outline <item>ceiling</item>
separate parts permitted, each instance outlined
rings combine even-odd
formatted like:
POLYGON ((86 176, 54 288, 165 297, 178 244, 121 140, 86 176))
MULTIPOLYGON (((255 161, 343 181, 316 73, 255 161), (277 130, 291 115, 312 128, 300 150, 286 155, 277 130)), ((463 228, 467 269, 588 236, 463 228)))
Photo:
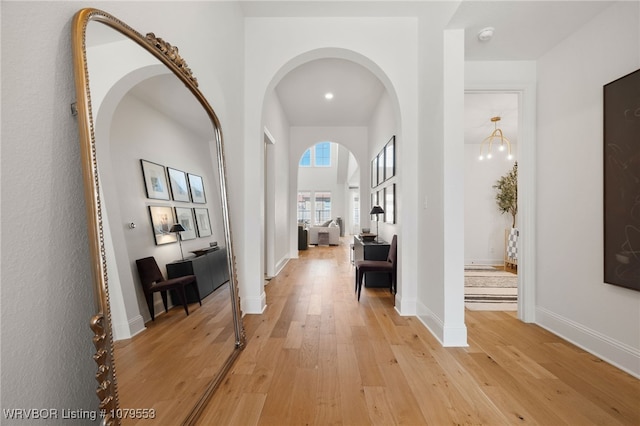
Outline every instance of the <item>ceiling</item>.
MULTIPOLYGON (((449 1, 452 14, 447 28, 465 28, 465 60, 535 60, 610 5, 611 1, 484 1, 466 0, 461 2, 449 1), (487 25, 495 28, 494 38, 488 42, 480 42, 475 35, 487 25)), ((363 67, 347 60, 331 58, 311 61, 292 70, 276 85, 276 93, 291 126, 357 126, 366 125, 384 89, 377 77, 363 67), (335 95, 331 101, 323 96, 329 91, 335 95)), ((419 16, 430 12, 430 1, 323 1, 292 0, 288 1, 241 1, 245 16, 419 16)), ((494 129, 490 118, 497 115, 501 116, 500 126, 510 140, 515 143, 517 134, 517 97, 497 94, 474 94, 465 98, 465 139, 467 143, 478 143, 494 129)), ((139 88, 136 95, 158 105, 160 100, 154 95, 167 90, 167 83, 157 80, 139 88)), ((174 109, 170 112, 174 117, 191 115, 186 108, 174 109)))
POLYGON ((340 59, 332 58, 311 61, 299 66, 288 73, 276 87, 276 91, 291 126, 366 126, 384 89, 379 79, 364 67, 351 61, 340 59), (331 93, 335 96, 328 101, 325 97, 326 93, 331 93))
POLYGON ((143 80, 132 88, 128 93, 158 112, 177 121, 185 128, 198 135, 201 140, 208 142, 213 138, 213 126, 206 111, 192 93, 188 91, 184 83, 172 74, 162 74, 143 80))
MULTIPOLYGON (((462 1, 454 13, 447 28, 465 28, 465 60, 535 60, 612 3, 605 1, 462 1), (479 42, 476 34, 486 26, 494 27, 494 38, 488 42, 479 42)), ((293 70, 279 82, 276 91, 290 124, 294 126, 333 126, 366 125, 377 100, 384 89, 376 77, 364 68, 344 60, 324 59, 307 63, 293 70), (335 96, 330 102, 324 98, 325 91, 331 91, 335 96)), ((512 142, 516 143, 517 127, 517 95, 473 94, 465 108, 465 139, 467 143, 479 143, 494 130, 489 118, 498 115, 503 117, 499 125, 512 142)), ((289 2, 243 2, 246 14, 254 16, 304 16, 317 13, 323 16, 362 14, 364 2, 325 2, 322 8, 316 2, 295 1, 289 2)), ((375 16, 385 13, 390 15, 407 16, 413 7, 418 14, 424 13, 425 2, 366 2, 368 15, 375 16), (389 9, 395 3, 398 7, 389 9)))

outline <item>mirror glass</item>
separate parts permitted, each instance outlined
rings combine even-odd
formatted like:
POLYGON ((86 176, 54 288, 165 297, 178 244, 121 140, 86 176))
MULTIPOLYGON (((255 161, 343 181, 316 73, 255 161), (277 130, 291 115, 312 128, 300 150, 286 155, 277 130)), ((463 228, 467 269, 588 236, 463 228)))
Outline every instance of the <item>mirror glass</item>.
POLYGON ((175 48, 152 34, 144 37, 107 13, 93 9, 84 9, 76 15, 73 35, 79 120, 91 247, 95 258, 96 316, 92 321, 96 339, 100 404, 116 422, 127 424, 146 418, 154 418, 168 424, 193 422, 244 344, 226 195, 222 133, 215 113, 197 88, 197 82, 175 48), (167 291, 167 312, 161 291, 145 291, 136 260, 152 256, 164 278, 174 279, 194 274, 196 282, 185 286, 187 305, 183 305, 180 287, 167 291), (182 225, 182 232, 171 231, 176 223, 182 225))

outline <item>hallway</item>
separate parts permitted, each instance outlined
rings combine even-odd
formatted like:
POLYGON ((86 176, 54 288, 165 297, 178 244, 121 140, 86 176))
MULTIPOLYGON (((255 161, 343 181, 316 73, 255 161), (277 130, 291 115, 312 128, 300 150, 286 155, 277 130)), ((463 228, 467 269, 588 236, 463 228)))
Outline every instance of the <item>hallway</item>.
POLYGON ((640 425, 640 381, 536 326, 522 323, 509 312, 466 311, 470 346, 466 348, 443 348, 415 317, 399 317, 393 307, 393 297, 387 289, 364 289, 359 303, 355 300, 353 267, 349 260, 349 239, 344 237, 337 247, 311 247, 292 260, 267 286, 267 308, 263 315, 245 315, 244 320, 247 337, 247 346, 204 410, 198 424, 251 425, 258 424, 287 425, 358 425, 534 424, 611 424, 640 425))

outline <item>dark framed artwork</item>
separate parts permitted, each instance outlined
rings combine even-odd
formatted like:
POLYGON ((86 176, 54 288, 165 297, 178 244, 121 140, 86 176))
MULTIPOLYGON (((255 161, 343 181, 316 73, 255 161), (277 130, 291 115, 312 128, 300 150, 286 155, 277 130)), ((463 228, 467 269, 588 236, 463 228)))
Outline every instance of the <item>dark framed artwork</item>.
POLYGON ((204 186, 202 177, 197 175, 188 173, 188 177, 189 185, 190 189, 191 199, 193 203, 198 203, 202 204, 206 203, 206 199, 204 190, 204 186))
POLYGON ((371 165, 371 187, 374 188, 378 185, 378 158, 377 156, 372 160, 371 165))
POLYGON ((168 167, 167 169, 172 196, 174 201, 190 202, 189 189, 186 173, 182 171, 168 167))
POLYGON ((182 240, 189 240, 197 238, 194 216, 192 208, 176 207, 175 212, 177 220, 177 223, 181 223, 185 230, 186 231, 180 232, 182 240))
POLYGON ((640 69, 605 85, 603 91, 604 169, 604 282, 640 291, 640 69))
POLYGON ((143 173, 143 176, 147 198, 165 200, 170 200, 170 195, 164 166, 142 159, 140 160, 143 173))
POLYGON ((396 184, 388 185, 384 190, 384 200, 385 222, 387 223, 396 224, 395 211, 395 190, 396 184))
POLYGON ((393 137, 389 141, 385 146, 384 150, 385 154, 385 181, 395 176, 395 136, 391 136, 393 137))
POLYGON ((177 237, 176 233, 169 232, 173 224, 175 224, 174 212, 172 207, 168 206, 148 206, 156 246, 160 245, 177 242, 177 237))
POLYGON ((194 208, 194 212, 198 234, 198 237, 202 237, 211 236, 212 234, 208 210, 207 208, 194 208))
POLYGON ((378 155, 377 157, 378 171, 378 178, 377 180, 378 184, 382 184, 385 180, 385 154, 383 149, 378 155))

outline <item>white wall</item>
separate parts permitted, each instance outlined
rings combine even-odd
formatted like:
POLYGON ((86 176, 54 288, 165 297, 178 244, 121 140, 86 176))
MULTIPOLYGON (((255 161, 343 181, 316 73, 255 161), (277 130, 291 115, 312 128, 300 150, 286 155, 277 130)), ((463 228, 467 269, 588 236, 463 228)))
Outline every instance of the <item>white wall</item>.
POLYGON ((68 408, 97 409, 95 364, 91 358, 94 351, 89 321, 94 312, 92 280, 88 250, 85 212, 76 119, 70 113, 70 104, 75 100, 70 52, 70 22, 78 4, 35 3, 3 3, 1 19, 2 37, 2 135, 1 156, 2 208, 1 333, 2 339, 1 356, 2 408, 68 408))
MULTIPOLYGON (((383 92, 370 120, 369 125, 368 161, 361 165, 361 169, 368 171, 368 178, 361 182, 362 191, 365 195, 361 202, 361 227, 370 227, 371 232, 375 232, 376 224, 379 230, 380 239, 390 242, 394 234, 400 234, 400 217, 398 213, 402 207, 402 194, 397 173, 394 177, 371 189, 371 168, 373 159, 384 147, 387 142, 396 134, 398 129, 390 98, 388 92, 383 92), (379 191, 396 183, 396 223, 386 223, 381 215, 378 223, 368 214, 371 209, 371 193, 379 191)), ((396 138, 395 147, 396 162, 398 162, 403 152, 400 138, 396 138)), ((382 202, 381 207, 386 208, 382 202)), ((397 172, 399 172, 399 166, 397 166, 397 172)))
POLYGON ((617 2, 538 60, 538 192, 537 308, 536 315, 538 323, 634 374, 640 376, 640 292, 609 285, 603 283, 603 136, 602 119, 603 85, 640 68, 640 4, 636 2, 617 2))
POLYGON ((267 147, 267 159, 266 163, 268 180, 266 187, 273 192, 266 194, 267 211, 266 228, 268 233, 266 251, 267 264, 266 269, 269 275, 275 275, 284 265, 288 258, 293 257, 289 251, 290 230, 290 221, 295 219, 289 216, 289 203, 295 203, 294 195, 289 193, 289 124, 279 101, 273 90, 265 101, 264 114, 264 126, 274 138, 274 144, 267 147))
MULTIPOLYGON (((2 196, 2 289, 1 308, 2 408, 45 408, 97 410, 94 352, 89 320, 95 312, 88 245, 76 118, 70 114, 70 104, 75 101, 70 40, 72 15, 83 5, 101 6, 143 33, 153 31, 179 48, 216 111, 220 111, 227 147, 227 160, 237 166, 228 170, 232 214, 238 217, 242 208, 239 183, 242 175, 242 121, 242 78, 238 72, 243 66, 242 50, 243 38, 239 5, 231 3, 191 3, 189 7, 177 3, 123 2, 2 2, 1 26, 2 30, 2 145, 1 168, 2 196)), ((235 237, 240 233, 243 224, 233 222, 235 237)))
MULTIPOLYGON (((445 274, 445 177, 444 156, 445 138, 444 117, 445 101, 449 95, 444 89, 444 70, 445 56, 444 29, 458 4, 447 2, 432 4, 420 18, 418 40, 419 61, 418 65, 419 137, 415 145, 402 143, 403 157, 412 159, 408 170, 400 170, 400 183, 403 188, 402 206, 400 212, 402 219, 402 239, 415 235, 417 239, 414 252, 400 251, 402 267, 413 268, 413 273, 402 280, 416 282, 415 286, 407 286, 401 289, 401 311, 409 313, 413 304, 414 312, 443 343, 460 344, 461 339, 466 343, 466 337, 449 339, 444 329, 460 330, 463 319, 463 308, 455 307, 455 321, 445 315, 449 309, 445 302, 446 279, 445 274)), ((464 94, 452 93, 455 99, 464 94)), ((463 287, 462 280, 457 286, 463 287)), ((465 333, 455 333, 459 336, 465 333)))

